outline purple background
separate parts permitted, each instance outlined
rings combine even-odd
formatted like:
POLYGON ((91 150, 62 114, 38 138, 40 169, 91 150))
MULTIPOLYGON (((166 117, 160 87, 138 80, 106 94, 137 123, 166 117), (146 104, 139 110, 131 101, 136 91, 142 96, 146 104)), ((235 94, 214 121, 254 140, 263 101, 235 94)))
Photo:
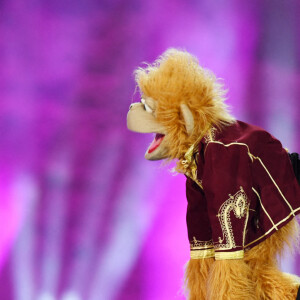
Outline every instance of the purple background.
MULTIPOLYGON (((161 167, 161 163, 145 161, 143 155, 152 137, 126 131, 126 113, 131 102, 138 100, 132 72, 143 61, 151 62, 170 46, 184 48, 198 57, 201 65, 211 69, 224 81, 229 90, 229 102, 237 118, 264 127, 280 140, 291 151, 300 152, 299 126, 300 106, 300 2, 296 0, 209 1, 183 0, 153 0, 149 1, 125 0, 1 0, 0 6, 0 197, 0 300, 128 300, 141 299, 148 300, 183 299, 181 290, 183 267, 189 256, 185 219, 186 202, 184 176, 170 176, 167 167, 161 167)), ((300 258, 291 256, 281 263, 284 270, 300 274, 300 258)))

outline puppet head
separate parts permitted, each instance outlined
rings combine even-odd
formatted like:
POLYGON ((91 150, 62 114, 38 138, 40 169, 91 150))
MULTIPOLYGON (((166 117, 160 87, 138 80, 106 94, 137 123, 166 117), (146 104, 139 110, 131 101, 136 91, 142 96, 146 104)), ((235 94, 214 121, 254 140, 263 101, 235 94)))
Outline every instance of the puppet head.
POLYGON ((149 160, 172 159, 177 159, 182 160, 187 150, 197 141, 206 134, 209 129, 214 126, 219 127, 232 123, 235 119, 227 112, 227 107, 224 102, 224 96, 226 92, 223 88, 222 84, 218 83, 215 76, 209 71, 199 66, 197 59, 187 52, 174 49, 169 49, 151 65, 144 68, 138 68, 135 72, 135 79, 141 94, 141 102, 131 104, 127 117, 127 125, 130 130, 143 133, 155 133, 154 139, 146 151, 145 158, 149 160))

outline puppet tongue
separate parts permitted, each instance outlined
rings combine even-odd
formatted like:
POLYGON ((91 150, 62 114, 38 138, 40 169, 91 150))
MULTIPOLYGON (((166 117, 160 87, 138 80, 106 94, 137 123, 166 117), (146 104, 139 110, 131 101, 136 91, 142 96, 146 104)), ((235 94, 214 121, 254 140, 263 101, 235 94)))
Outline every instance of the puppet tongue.
POLYGON ((156 135, 149 148, 148 153, 152 153, 160 144, 162 141, 164 137, 164 135, 162 134, 156 134, 156 135))

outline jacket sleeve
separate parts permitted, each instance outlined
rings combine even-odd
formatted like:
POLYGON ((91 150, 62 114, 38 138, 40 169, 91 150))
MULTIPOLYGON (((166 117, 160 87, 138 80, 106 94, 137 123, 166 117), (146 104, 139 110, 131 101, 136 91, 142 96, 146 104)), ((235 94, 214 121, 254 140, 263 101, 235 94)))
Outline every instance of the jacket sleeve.
POLYGON ((209 218, 207 212, 207 205, 203 190, 191 179, 187 177, 186 186, 186 191, 188 203, 187 209, 187 213, 186 217, 190 247, 190 255, 192 259, 198 259, 214 257, 214 250, 211 231, 209 218))
POLYGON ((249 217, 249 209, 252 190, 251 165, 252 160, 248 148, 247 144, 238 143, 224 144, 220 142, 214 141, 207 144, 205 155, 205 164, 203 176, 203 185, 206 201, 207 199, 207 209, 212 231, 212 235, 216 260, 227 259, 243 259, 247 225, 249 217))

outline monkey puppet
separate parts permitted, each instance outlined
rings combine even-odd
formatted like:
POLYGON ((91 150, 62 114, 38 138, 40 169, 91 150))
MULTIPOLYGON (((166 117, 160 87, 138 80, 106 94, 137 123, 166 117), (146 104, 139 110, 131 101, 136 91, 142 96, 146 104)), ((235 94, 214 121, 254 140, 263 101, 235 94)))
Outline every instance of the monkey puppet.
POLYGON ((135 78, 141 94, 141 102, 131 104, 127 117, 127 126, 131 131, 156 134, 144 157, 149 160, 177 160, 176 171, 186 175, 187 215, 187 224, 190 247, 190 259, 187 265, 185 277, 188 299, 193 300, 203 299, 212 300, 243 300, 262 299, 283 300, 296 299, 299 286, 298 277, 282 273, 277 267, 277 257, 281 255, 285 245, 292 246, 298 234, 298 225, 295 217, 300 211, 300 189, 293 171, 287 151, 283 149, 281 143, 267 132, 260 128, 234 119, 224 102, 225 91, 222 86, 211 72, 199 66, 197 59, 188 53, 174 49, 169 49, 151 65, 135 70, 135 78))

